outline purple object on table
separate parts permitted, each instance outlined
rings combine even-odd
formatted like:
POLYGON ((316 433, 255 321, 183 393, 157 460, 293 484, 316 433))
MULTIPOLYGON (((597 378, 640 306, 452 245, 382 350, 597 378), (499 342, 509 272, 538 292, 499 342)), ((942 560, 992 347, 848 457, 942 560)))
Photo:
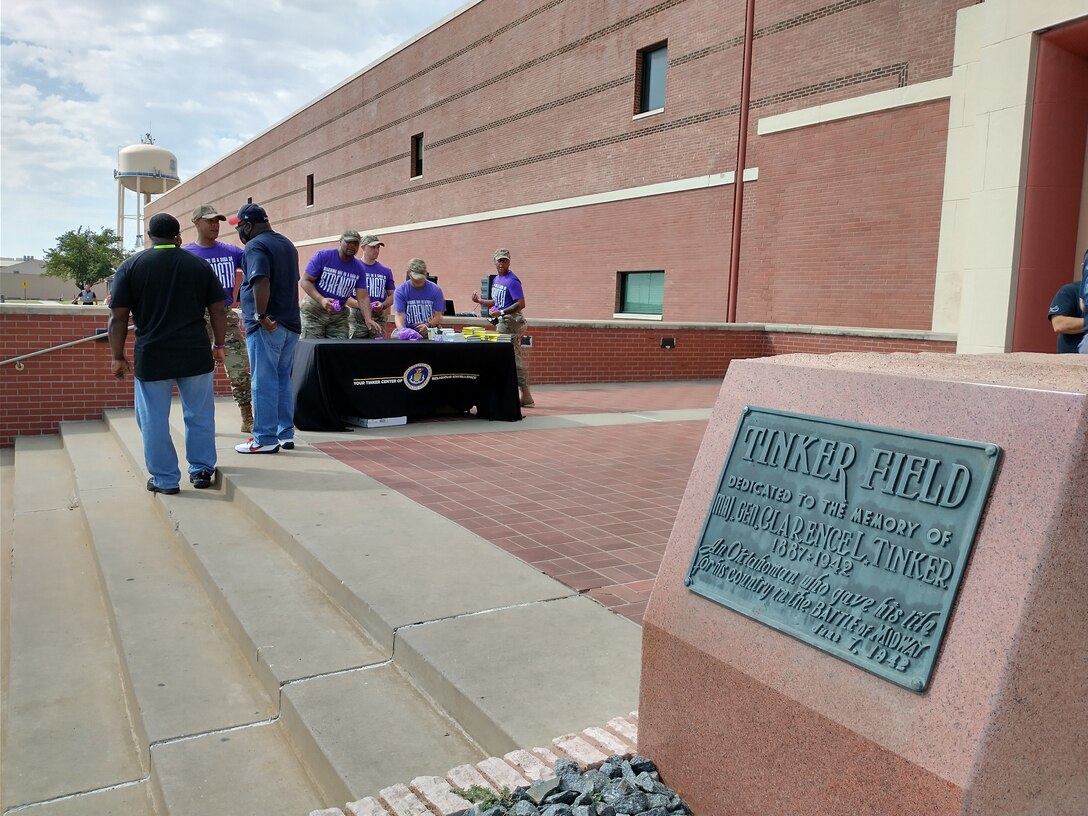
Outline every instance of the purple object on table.
POLYGON ((392 339, 411 340, 421 340, 422 336, 420 333, 413 329, 405 327, 406 328, 398 328, 393 331, 391 335, 392 339))

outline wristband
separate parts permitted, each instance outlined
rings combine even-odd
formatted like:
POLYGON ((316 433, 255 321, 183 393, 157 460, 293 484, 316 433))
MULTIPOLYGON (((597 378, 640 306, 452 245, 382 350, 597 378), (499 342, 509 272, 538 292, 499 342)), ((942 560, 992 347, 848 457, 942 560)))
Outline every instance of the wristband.
POLYGON ((212 344, 212 349, 215 350, 224 349, 226 345, 222 344, 212 344))

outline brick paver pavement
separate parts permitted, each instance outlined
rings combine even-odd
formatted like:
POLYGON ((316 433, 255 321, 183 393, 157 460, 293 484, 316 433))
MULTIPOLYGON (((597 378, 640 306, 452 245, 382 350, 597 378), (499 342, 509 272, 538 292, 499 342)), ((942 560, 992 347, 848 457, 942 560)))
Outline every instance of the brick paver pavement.
MULTIPOLYGON (((557 580, 640 623, 707 423, 701 420, 516 431, 494 434, 459 434, 321 443, 318 448, 505 549, 557 580)), ((664 384, 544 390, 536 394, 537 404, 553 415, 709 407, 718 393, 720 383, 664 384)))

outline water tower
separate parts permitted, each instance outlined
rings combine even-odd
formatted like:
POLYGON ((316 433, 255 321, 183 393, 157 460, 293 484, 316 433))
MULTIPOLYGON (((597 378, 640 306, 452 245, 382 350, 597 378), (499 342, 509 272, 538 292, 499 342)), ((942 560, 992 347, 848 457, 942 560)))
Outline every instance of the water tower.
POLYGON ((151 201, 152 195, 161 195, 179 184, 180 180, 177 170, 177 160, 174 154, 154 144, 151 134, 147 133, 140 143, 119 149, 117 165, 114 175, 118 182, 118 224, 117 231, 120 247, 125 248, 126 221, 134 221, 136 237, 134 241, 134 248, 142 248, 144 231, 143 207, 151 201), (125 215, 125 189, 136 193, 135 215, 125 215))

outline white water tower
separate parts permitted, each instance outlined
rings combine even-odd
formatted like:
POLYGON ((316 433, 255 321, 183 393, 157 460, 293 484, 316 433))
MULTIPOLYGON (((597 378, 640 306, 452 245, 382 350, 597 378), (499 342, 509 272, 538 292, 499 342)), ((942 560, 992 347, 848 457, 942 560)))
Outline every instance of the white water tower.
POLYGON ((135 233, 134 248, 142 248, 144 231, 143 207, 151 201, 152 195, 161 195, 179 184, 176 155, 154 144, 151 134, 147 133, 140 143, 119 149, 117 165, 114 175, 118 182, 118 221, 117 232, 121 249, 125 248, 126 221, 134 221, 135 233), (125 204, 125 190, 136 192, 135 215, 126 215, 125 204))

